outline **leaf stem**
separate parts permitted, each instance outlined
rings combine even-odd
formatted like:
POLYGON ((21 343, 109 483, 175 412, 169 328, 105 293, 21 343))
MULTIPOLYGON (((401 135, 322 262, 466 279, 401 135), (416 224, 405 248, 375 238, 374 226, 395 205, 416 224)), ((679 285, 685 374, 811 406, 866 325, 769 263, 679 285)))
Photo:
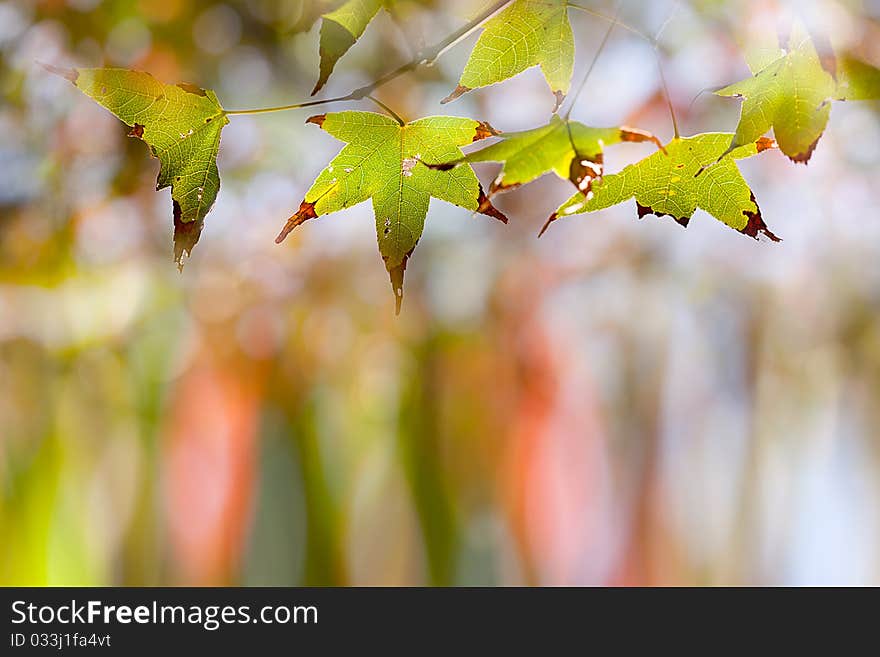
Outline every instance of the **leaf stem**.
POLYGON ((567 121, 570 117, 579 97, 583 92, 598 61, 607 44, 615 26, 619 24, 617 20, 619 16, 623 4, 623 0, 619 0, 615 14, 610 24, 575 94, 572 97, 567 111, 564 116, 567 121))
MULTIPOLYGON (((675 138, 680 137, 679 128, 677 118, 662 65, 661 54, 659 46, 660 37, 674 15, 678 7, 677 4, 657 33, 653 38, 644 32, 628 24, 619 20, 617 15, 613 17, 569 1, 568 6, 612 23, 612 27, 618 26, 634 34, 649 43, 653 49, 659 72, 660 81, 673 126, 675 138)), ((572 110, 570 106, 566 119, 572 110)), ((592 69, 592 65, 587 74, 588 77, 592 69)), ((586 79, 583 84, 586 85, 586 79)))
MULTIPOLYGON (((456 45, 477 29, 486 21, 510 4, 514 0, 496 0, 473 19, 452 34, 433 46, 420 50, 411 60, 369 84, 359 88, 344 96, 274 107, 225 111, 227 116, 260 114, 293 110, 335 103, 358 101, 369 98, 374 91, 399 77, 424 65, 431 65, 448 50, 456 45)), ((385 107, 395 118, 400 119, 385 107)))
POLYGON ((231 110, 225 110, 226 116, 245 115, 253 115, 287 111, 334 103, 347 101, 348 97, 340 97, 336 98, 326 99, 273 107, 253 109, 231 110))
POLYGON ((680 136, 679 125, 664 71, 659 45, 661 37, 663 33, 671 22, 679 7, 679 3, 676 2, 663 24, 660 27, 652 40, 661 83, 673 126, 674 136, 677 140, 680 136))
POLYGON ((365 97, 381 108, 397 121, 400 126, 404 126, 406 123, 397 113, 386 104, 377 98, 372 95, 369 95, 365 97))
POLYGON ((680 137, 680 133, 676 114, 667 83, 662 63, 658 53, 657 60, 657 64, 662 87, 670 115, 673 126, 674 134, 674 138, 678 139, 680 137))
POLYGON ((653 44, 654 40, 650 36, 638 29, 624 22, 619 20, 619 9, 618 16, 613 17, 606 14, 583 6, 572 2, 567 3, 567 7, 578 10, 595 17, 611 22, 615 25, 643 39, 648 42, 653 44))

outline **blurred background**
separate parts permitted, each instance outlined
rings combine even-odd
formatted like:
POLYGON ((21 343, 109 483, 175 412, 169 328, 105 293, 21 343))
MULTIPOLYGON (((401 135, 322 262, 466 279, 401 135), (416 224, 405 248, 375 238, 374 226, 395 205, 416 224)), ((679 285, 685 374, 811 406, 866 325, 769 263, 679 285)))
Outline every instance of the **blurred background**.
MULTIPOLYGON (((0 9, 0 585, 607 584, 619 585, 880 584, 880 119, 878 103, 835 103, 828 130, 808 167, 793 165, 776 151, 740 163, 780 244, 756 243, 699 211, 687 231, 667 218, 636 221, 634 203, 557 222, 540 242, 535 236, 548 215, 572 192, 554 177, 497 198, 509 227, 433 200, 424 237, 407 271, 407 294, 400 318, 377 250, 371 204, 308 223, 280 247, 272 240, 340 144, 306 121, 308 110, 231 118, 219 150, 222 189, 191 260, 180 274, 173 262, 170 192, 154 192, 159 162, 114 117, 34 61, 66 66, 123 66, 214 89, 227 110, 305 101, 318 73, 318 15, 333 3, 307 0, 5 0, 0 9)), ((824 37, 880 65, 880 4, 875 2, 623 1, 622 21, 660 39, 663 64, 684 134, 735 129, 740 103, 700 92, 747 76, 741 48, 756 25, 785 24, 794 10, 824 37)), ((471 50, 473 36, 438 61, 383 88, 378 96, 409 119, 441 113, 480 118, 507 132, 545 124, 554 101, 537 69, 441 108, 471 50)), ((669 140, 672 133, 651 45, 625 29, 616 29, 573 116, 591 125, 636 125, 669 140)), ((382 13, 339 65, 326 90, 328 98, 370 81, 467 22, 484 3, 464 0, 402 4, 394 14, 382 13)), ((583 11, 570 11, 578 47, 578 81, 609 24, 583 11)), ((613 172, 651 152, 647 145, 620 145, 605 154, 613 172)), ((613 4, 580 0, 587 8, 613 14, 613 4)), ((481 164, 477 172, 487 185, 498 167, 481 164)))

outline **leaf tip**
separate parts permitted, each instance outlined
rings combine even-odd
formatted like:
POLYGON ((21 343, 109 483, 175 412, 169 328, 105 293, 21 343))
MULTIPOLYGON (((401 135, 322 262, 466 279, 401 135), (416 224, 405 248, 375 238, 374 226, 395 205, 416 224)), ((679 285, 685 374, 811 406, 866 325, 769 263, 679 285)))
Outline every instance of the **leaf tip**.
POLYGON ((331 76, 338 62, 356 42, 357 38, 351 31, 341 24, 325 15, 322 20, 320 31, 320 38, 319 53, 320 59, 319 70, 319 77, 311 94, 313 96, 323 89, 331 76))
POLYGON ((458 85, 447 97, 439 102, 444 105, 454 101, 461 97, 463 95, 471 91, 472 89, 468 87, 462 85, 458 85))
POLYGON ((179 203, 173 199, 174 229, 174 260, 177 265, 179 273, 183 271, 186 258, 191 257, 192 251, 199 240, 204 224, 204 220, 198 220, 187 222, 182 221, 181 216, 181 209, 179 203))
POLYGON ((75 69, 56 66, 36 60, 36 63, 50 73, 57 75, 66 79, 75 85, 79 75, 79 72, 75 69))
POLYGON ((321 114, 319 115, 315 115, 308 118, 305 123, 308 124, 314 124, 322 128, 326 119, 327 114, 321 114))
POLYGON ((757 203, 754 193, 751 193, 751 200, 755 207, 755 211, 744 210, 743 213, 747 218, 747 225, 739 231, 754 239, 759 240, 762 235, 773 242, 778 243, 783 241, 771 231, 763 220, 760 208, 757 203))
POLYGON ((325 86, 326 81, 322 76, 316 83, 313 89, 310 94, 310 96, 314 96, 325 86))
POLYGON ((477 212, 480 214, 494 218, 505 224, 508 224, 509 220, 507 216, 497 209, 492 203, 489 197, 485 193, 481 185, 479 189, 478 205, 477 212))
POLYGON ((554 223, 559 217, 558 213, 554 212, 548 219, 540 231, 538 235, 539 239, 546 233, 552 223, 554 223))
POLYGON ((310 219, 316 218, 318 216, 316 212, 314 203, 303 201, 299 209, 296 214, 289 218, 285 226, 275 240, 276 244, 280 244, 298 227, 310 219))
POLYGON ((413 252, 413 249, 403 257, 401 261, 396 265, 389 266, 386 259, 386 267, 389 273, 392 287, 395 298, 395 315, 399 316, 401 312, 404 295, 404 282, 405 274, 409 259, 413 252))
POLYGON ((330 76, 332 72, 332 65, 329 70, 325 71, 324 68, 323 53, 322 55, 321 72, 317 81, 313 89, 310 94, 310 96, 314 96, 320 92, 325 86, 328 81, 330 76))

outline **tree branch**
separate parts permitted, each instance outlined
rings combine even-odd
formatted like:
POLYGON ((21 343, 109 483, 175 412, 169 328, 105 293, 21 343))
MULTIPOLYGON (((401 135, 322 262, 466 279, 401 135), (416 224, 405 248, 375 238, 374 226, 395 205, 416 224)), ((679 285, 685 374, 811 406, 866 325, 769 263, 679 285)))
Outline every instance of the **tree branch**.
POLYGON ((431 65, 449 49, 453 47, 468 36, 485 22, 507 6, 513 0, 498 0, 486 8, 476 17, 461 28, 438 43, 428 48, 420 50, 411 60, 373 82, 357 89, 346 95, 333 98, 267 108, 236 110, 230 110, 225 112, 227 116, 258 114, 287 111, 335 103, 358 101, 368 98, 374 91, 399 77, 424 65, 431 65))

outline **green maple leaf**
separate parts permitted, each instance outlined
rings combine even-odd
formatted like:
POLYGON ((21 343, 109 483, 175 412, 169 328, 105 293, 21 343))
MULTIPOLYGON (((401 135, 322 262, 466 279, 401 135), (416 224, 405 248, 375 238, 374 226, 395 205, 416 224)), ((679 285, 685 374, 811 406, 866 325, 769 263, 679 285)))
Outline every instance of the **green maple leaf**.
POLYGON ((402 125, 385 115, 370 112, 347 111, 311 117, 308 122, 318 125, 334 137, 347 144, 321 173, 307 193, 297 213, 290 218, 276 241, 281 242, 297 227, 308 220, 354 206, 369 199, 373 201, 379 249, 391 278, 399 313, 403 295, 403 280, 407 263, 421 236, 432 197, 507 222, 507 218, 495 209, 484 193, 476 176, 469 166, 446 172, 431 170, 420 161, 446 161, 463 156, 459 147, 486 137, 493 133, 486 125, 475 120, 455 117, 430 117, 402 125))
POLYGON ((47 66, 49 70, 64 77, 130 127, 129 135, 143 140, 160 162, 157 191, 170 186, 172 193, 175 234, 175 259, 181 267, 185 255, 189 254, 199 239, 204 219, 212 207, 221 185, 216 160, 222 130, 229 121, 214 92, 184 83, 173 85, 161 83, 148 73, 113 68, 63 69, 47 66))
POLYGON ((708 133, 686 138, 675 138, 660 151, 637 163, 624 168, 620 173, 608 175, 596 182, 588 194, 578 193, 566 202, 548 221, 548 225, 558 218, 600 210, 635 198, 640 219, 649 214, 670 216, 683 226, 687 226, 696 209, 700 208, 734 229, 756 239, 761 235, 779 241, 764 222, 754 196, 736 165, 736 160, 747 158, 775 146, 772 140, 763 138, 724 154, 732 137, 731 133, 708 133))
POLYGON ((742 114, 736 133, 727 151, 754 142, 772 128, 780 150, 795 162, 807 163, 826 127, 830 115, 831 101, 836 96, 837 86, 831 74, 824 70, 812 41, 802 27, 796 24, 792 30, 788 51, 757 71, 758 66, 765 64, 772 49, 765 48, 763 57, 749 58, 754 76, 717 91, 717 95, 743 98, 742 114))
POLYGON ((875 100, 880 99, 880 69, 869 64, 849 54, 837 56, 837 99, 849 101, 866 100, 875 100))
POLYGON ((648 132, 626 127, 600 128, 592 127, 554 115, 546 126, 527 131, 501 134, 501 141, 469 154, 463 158, 447 163, 428 165, 439 170, 447 170, 464 163, 491 162, 504 162, 503 168, 491 185, 490 194, 515 188, 529 183, 551 171, 564 180, 568 180, 583 193, 588 192, 593 182, 604 174, 604 147, 622 142, 639 142, 652 141, 662 150, 659 140, 648 132))
POLYGON ((356 42, 363 34, 369 24, 382 8, 388 5, 391 0, 347 0, 338 8, 323 15, 320 36, 320 75, 312 94, 313 95, 322 89, 328 80, 337 62, 356 42))
POLYGON ((568 0, 515 0, 512 4, 494 18, 488 21, 470 56, 457 88, 442 102, 447 103, 474 89, 501 82, 535 66, 540 66, 548 85, 557 98, 557 109, 568 93, 573 72, 575 53, 574 37, 568 15, 568 0))
POLYGON ((398 10, 426 4, 434 0, 345 0, 333 10, 322 14, 319 51, 320 55, 320 69, 319 78, 311 94, 317 94, 328 81, 337 63, 361 37, 381 9, 385 9, 393 18, 398 19, 398 10))

